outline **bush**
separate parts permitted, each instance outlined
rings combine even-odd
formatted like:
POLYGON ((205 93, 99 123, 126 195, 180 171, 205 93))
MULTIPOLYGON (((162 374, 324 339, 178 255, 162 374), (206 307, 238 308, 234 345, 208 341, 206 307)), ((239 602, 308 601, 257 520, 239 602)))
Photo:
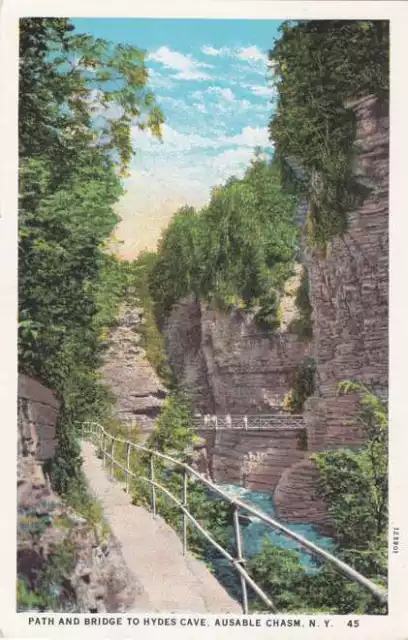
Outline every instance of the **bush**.
POLYGON ((313 395, 316 387, 315 383, 316 369, 316 365, 314 359, 310 357, 305 357, 300 362, 296 371, 293 387, 284 398, 284 408, 293 413, 300 413, 303 409, 304 404, 307 398, 313 395))
POLYGON ((309 286, 308 273, 306 268, 303 268, 300 285, 296 294, 295 303, 300 316, 291 322, 289 329, 298 335, 299 338, 305 340, 310 340, 313 336, 312 313, 313 310, 309 298, 309 286))

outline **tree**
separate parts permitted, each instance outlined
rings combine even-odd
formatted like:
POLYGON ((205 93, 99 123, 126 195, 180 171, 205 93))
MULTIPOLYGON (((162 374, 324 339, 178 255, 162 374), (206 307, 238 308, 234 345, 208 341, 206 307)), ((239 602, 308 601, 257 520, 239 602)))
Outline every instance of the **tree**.
POLYGON ((68 19, 29 18, 20 21, 20 77, 19 96, 20 114, 19 123, 20 157, 31 157, 45 154, 52 157, 56 172, 62 180, 66 180, 67 172, 75 171, 78 149, 101 148, 105 155, 111 153, 119 162, 121 170, 125 169, 132 156, 131 130, 133 126, 143 129, 150 129, 153 135, 161 137, 161 128, 164 118, 148 86, 148 71, 145 65, 145 52, 135 47, 121 44, 113 45, 108 41, 85 34, 76 34, 73 26, 68 19))
POLYGON ((213 301, 220 306, 228 307, 232 305, 259 306, 263 311, 265 316, 276 315, 280 291, 285 280, 291 272, 291 264, 297 249, 297 231, 294 219, 294 199, 281 191, 275 166, 256 156, 242 179, 230 178, 225 185, 213 190, 209 205, 197 213, 192 208, 184 208, 178 212, 163 235, 158 250, 158 257, 151 276, 151 291, 157 307, 159 317, 165 317, 177 300, 189 294, 213 301))
POLYGON ((200 273, 201 269, 200 248, 201 220, 193 207, 182 207, 174 216, 170 225, 163 233, 159 243, 157 259, 151 271, 150 278, 150 289, 156 303, 156 313, 159 319, 167 315, 173 304, 179 299, 191 293, 198 295, 200 286, 200 273))
POLYGON ((107 396, 97 374, 102 346, 100 335, 103 324, 112 322, 114 315, 113 301, 119 300, 125 281, 125 274, 106 253, 105 242, 119 220, 112 208, 122 192, 121 180, 132 155, 132 127, 148 128, 154 135, 159 136, 163 117, 149 88, 144 52, 135 47, 117 45, 83 34, 76 34, 68 19, 28 18, 20 22, 20 124, 19 135, 20 157, 19 262, 19 369, 40 379, 59 394, 63 409, 59 423, 59 449, 56 459, 58 487, 65 491, 69 479, 77 475, 79 467, 78 457, 73 440, 76 422, 100 415, 107 406, 107 396))

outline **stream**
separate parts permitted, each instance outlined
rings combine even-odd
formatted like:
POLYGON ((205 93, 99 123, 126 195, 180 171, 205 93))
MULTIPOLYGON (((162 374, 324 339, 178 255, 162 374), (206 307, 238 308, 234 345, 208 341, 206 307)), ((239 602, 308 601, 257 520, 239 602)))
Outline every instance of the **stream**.
MULTIPOLYGON (((260 519, 253 517, 253 521, 247 525, 241 527, 243 542, 243 546, 246 555, 250 557, 260 552, 265 539, 282 548, 295 550, 299 552, 301 564, 306 571, 316 571, 316 566, 311 555, 304 550, 298 543, 263 523, 260 519)), ((273 518, 278 519, 273 502, 273 495, 267 492, 255 491, 231 484, 219 484, 221 488, 233 498, 237 498, 262 511, 273 518)), ((281 521, 289 528, 325 550, 335 553, 336 545, 333 539, 323 535, 311 524, 288 523, 281 521)))
MULTIPOLYGON (((252 521, 247 524, 241 526, 241 531, 243 546, 243 555, 247 559, 255 555, 261 551, 265 540, 269 541, 273 544, 282 548, 296 551, 299 555, 299 561, 305 572, 312 573, 319 571, 320 562, 305 550, 295 541, 265 524, 259 518, 253 517, 252 521)), ((249 504, 277 520, 277 516, 273 501, 273 495, 267 492, 255 491, 231 484, 217 484, 220 488, 232 498, 237 498, 249 504)), ((241 601, 241 589, 239 579, 236 572, 227 560, 219 556, 212 555, 210 559, 216 577, 236 600, 241 601)), ((303 536, 320 547, 335 554, 336 544, 332 538, 320 534, 316 527, 310 524, 289 523, 281 521, 293 531, 303 536)), ((248 596, 253 597, 253 591, 249 588, 248 596)), ((232 538, 231 543, 234 547, 234 542, 232 538)))

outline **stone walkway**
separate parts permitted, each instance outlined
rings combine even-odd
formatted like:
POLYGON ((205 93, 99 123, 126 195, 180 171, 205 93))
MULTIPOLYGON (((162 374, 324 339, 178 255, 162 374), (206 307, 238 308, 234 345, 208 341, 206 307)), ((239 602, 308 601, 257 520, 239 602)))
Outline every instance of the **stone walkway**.
POLYGON ((140 588, 131 611, 177 613, 242 613, 240 605, 228 595, 216 579, 204 565, 188 553, 183 557, 181 542, 176 533, 159 517, 155 518, 144 508, 132 505, 131 500, 117 481, 110 479, 96 455, 93 444, 82 442, 83 470, 91 491, 98 500, 103 508, 106 519, 112 533, 121 545, 124 559, 140 588))

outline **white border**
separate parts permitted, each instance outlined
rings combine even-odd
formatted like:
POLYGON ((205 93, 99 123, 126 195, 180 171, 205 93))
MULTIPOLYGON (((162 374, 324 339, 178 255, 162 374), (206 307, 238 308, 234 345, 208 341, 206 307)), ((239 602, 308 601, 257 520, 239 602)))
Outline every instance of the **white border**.
MULTIPOLYGON (((83 627, 28 627, 24 621, 28 616, 15 613, 16 494, 15 490, 17 362, 16 333, 17 298, 17 130, 18 18, 23 16, 119 17, 263 18, 268 19, 303 18, 374 18, 391 20, 392 51, 391 68, 391 156, 390 243, 391 247, 390 320, 390 485, 390 526, 399 526, 402 534, 400 555, 390 555, 390 613, 387 617, 361 616, 359 629, 350 629, 345 625, 350 616, 331 616, 332 628, 304 629, 275 628, 272 632, 288 638, 330 638, 361 637, 369 639, 406 640, 408 636, 408 608, 406 595, 408 526, 403 490, 407 486, 405 469, 408 452, 408 425, 404 419, 408 357, 407 341, 404 326, 407 313, 404 295, 407 288, 407 261, 408 217, 405 208, 407 176, 408 110, 405 95, 408 25, 408 4, 404 2, 296 1, 225 2, 209 1, 192 2, 176 0, 160 3, 131 0, 3 0, 0 17, 0 47, 2 64, 0 114, 1 135, 0 212, 0 271, 1 331, 0 404, 2 416, 2 443, 4 450, 0 465, 2 499, 0 517, 0 627, 5 637, 71 637, 81 631, 96 637, 133 637, 137 634, 147 638, 168 635, 175 638, 201 637, 210 631, 214 638, 225 638, 233 631, 237 638, 249 633, 269 638, 271 631, 265 629, 221 628, 194 630, 178 627, 161 627, 159 631, 146 627, 87 628, 83 627)), ((280 616, 285 618, 301 616, 280 616)))

